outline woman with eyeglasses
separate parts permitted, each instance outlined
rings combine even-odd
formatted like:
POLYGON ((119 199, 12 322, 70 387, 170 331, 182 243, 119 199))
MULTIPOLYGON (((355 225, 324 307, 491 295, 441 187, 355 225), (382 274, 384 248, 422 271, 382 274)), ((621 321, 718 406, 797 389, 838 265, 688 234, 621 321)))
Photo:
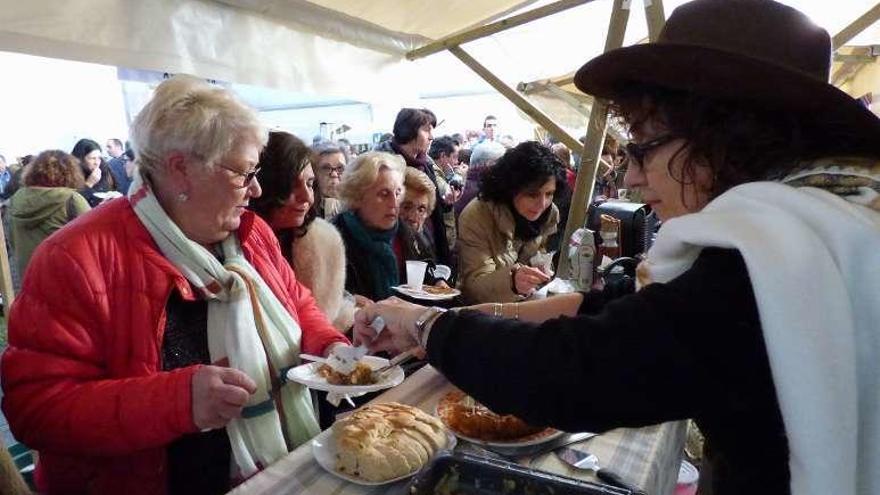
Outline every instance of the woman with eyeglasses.
POLYGON ((127 198, 114 199, 55 233, 38 245, 9 318, 10 345, 2 357, 3 411, 16 437, 41 453, 36 477, 41 492, 152 494, 223 493, 317 434, 319 429, 308 391, 283 377, 302 352, 325 356, 349 342, 322 313, 308 289, 300 283, 283 256, 271 228, 246 207, 263 192, 255 178, 266 135, 255 113, 225 90, 189 76, 177 76, 162 83, 132 124, 138 169, 127 198))
POLYGON ((580 91, 612 101, 614 113, 630 130, 626 186, 637 189, 665 223, 638 271, 640 290, 626 295, 597 292, 564 295, 537 302, 477 306, 456 312, 405 304, 377 303, 356 315, 356 339, 370 340, 366 323, 381 315, 388 326, 371 348, 402 350, 418 345, 426 349, 429 361, 457 386, 497 412, 515 414, 534 424, 547 424, 568 431, 602 431, 693 418, 707 438, 705 464, 716 495, 755 493, 812 495, 877 493, 880 488, 880 341, 877 337, 880 318, 880 121, 859 102, 827 83, 831 59, 831 37, 799 11, 769 0, 695 0, 675 9, 656 42, 609 51, 584 65, 573 79, 580 91))
POLYGON ((407 246, 406 253, 406 259, 401 260, 400 267, 405 274, 405 260, 425 261, 429 265, 424 284, 448 287, 446 281, 433 275, 437 260, 430 241, 424 233, 425 220, 430 216, 436 205, 436 189, 428 176, 412 167, 408 167, 405 172, 404 183, 404 194, 400 209, 399 218, 401 222, 401 243, 407 246))

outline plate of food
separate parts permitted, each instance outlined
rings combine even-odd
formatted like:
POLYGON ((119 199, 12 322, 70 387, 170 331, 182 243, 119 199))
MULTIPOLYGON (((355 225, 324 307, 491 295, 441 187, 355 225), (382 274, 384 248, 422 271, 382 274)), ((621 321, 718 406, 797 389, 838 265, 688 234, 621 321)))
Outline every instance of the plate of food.
POLYGON ((512 415, 501 415, 494 412, 459 390, 453 390, 441 397, 436 410, 437 415, 447 428, 459 438, 476 444, 509 449, 528 447, 545 443, 560 437, 565 432, 544 426, 533 426, 512 415))
POLYGON ((393 286, 392 289, 400 293, 415 299, 434 301, 446 300, 451 299, 461 294, 460 291, 454 288, 438 286, 425 285, 419 290, 414 289, 404 284, 405 285, 393 286))
POLYGON ((313 389, 344 394, 354 396, 393 387, 401 383, 404 379, 404 372, 400 366, 395 366, 375 377, 372 372, 389 364, 389 360, 375 356, 365 356, 356 363, 355 370, 348 374, 339 373, 326 364, 317 362, 313 362, 301 365, 288 370, 287 375, 288 379, 313 389))
POLYGON ((360 485, 382 485, 395 482, 412 476, 439 454, 451 452, 456 444, 456 438, 443 425, 441 421, 415 407, 390 402, 365 406, 338 421, 311 440, 313 455, 320 466, 333 475, 360 485))

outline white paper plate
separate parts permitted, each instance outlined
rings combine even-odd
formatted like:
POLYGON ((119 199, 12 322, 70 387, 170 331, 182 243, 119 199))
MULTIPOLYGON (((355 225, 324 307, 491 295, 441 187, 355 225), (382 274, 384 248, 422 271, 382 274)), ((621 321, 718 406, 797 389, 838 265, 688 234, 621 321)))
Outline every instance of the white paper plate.
MULTIPOLYGON (((313 362, 301 365, 287 371, 287 379, 299 383, 313 389, 355 396, 396 386, 404 380, 404 372, 400 366, 396 366, 384 373, 380 381, 376 383, 367 385, 336 385, 328 383, 317 371, 321 364, 313 362)), ((380 357, 372 356, 366 356, 360 361, 375 370, 387 365, 389 360, 380 357)))
POLYGON ((503 449, 517 449, 539 445, 557 439, 566 433, 552 428, 547 428, 539 432, 516 439, 506 440, 485 440, 471 437, 461 434, 450 426, 439 412, 440 407, 444 399, 455 392, 450 392, 441 397, 441 401, 435 406, 434 415, 441 420, 448 431, 452 432, 458 438, 478 445, 503 449))
POLYGON ((459 290, 450 288, 451 292, 443 294, 435 294, 427 292, 423 290, 415 290, 406 285, 400 285, 398 286, 393 286, 392 289, 400 293, 415 299, 430 301, 438 301, 451 299, 461 294, 459 290))
POLYGON ((553 431, 537 437, 534 436, 539 434, 528 435, 527 440, 520 440, 514 439, 510 441, 491 441, 472 438, 463 435, 450 429, 454 435, 463 440, 479 445, 490 447, 516 449, 534 446, 546 443, 556 439, 565 434, 563 431, 547 428, 553 431))
MULTIPOLYGON (((336 445, 334 441, 332 428, 328 428, 315 437, 311 441, 312 451, 315 458, 319 465, 328 472, 344 480, 357 484, 369 486, 375 486, 388 484, 408 478, 419 471, 418 469, 406 475, 384 481, 370 481, 343 473, 339 472, 335 469, 336 457, 336 445)), ((447 429, 447 444, 446 448, 438 450, 433 456, 435 457, 445 452, 451 452, 456 445, 456 438, 447 429)), ((428 460, 425 465, 429 464, 431 460, 428 460)))

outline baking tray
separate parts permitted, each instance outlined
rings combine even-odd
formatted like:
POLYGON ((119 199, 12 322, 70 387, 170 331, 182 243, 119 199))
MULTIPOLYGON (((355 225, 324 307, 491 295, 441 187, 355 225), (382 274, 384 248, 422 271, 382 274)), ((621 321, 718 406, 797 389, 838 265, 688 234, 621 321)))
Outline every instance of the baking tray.
POLYGON ((631 495, 631 491, 597 483, 575 479, 524 467, 507 461, 485 458, 462 453, 439 456, 433 462, 414 477, 405 493, 411 495, 631 495))

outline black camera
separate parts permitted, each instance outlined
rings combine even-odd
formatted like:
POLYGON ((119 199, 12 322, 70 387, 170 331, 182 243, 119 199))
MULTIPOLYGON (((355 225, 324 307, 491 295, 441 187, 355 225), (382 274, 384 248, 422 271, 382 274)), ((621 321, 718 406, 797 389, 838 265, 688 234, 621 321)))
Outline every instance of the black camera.
POLYGON ((450 187, 460 190, 464 189, 464 176, 454 172, 447 175, 446 180, 450 187))

